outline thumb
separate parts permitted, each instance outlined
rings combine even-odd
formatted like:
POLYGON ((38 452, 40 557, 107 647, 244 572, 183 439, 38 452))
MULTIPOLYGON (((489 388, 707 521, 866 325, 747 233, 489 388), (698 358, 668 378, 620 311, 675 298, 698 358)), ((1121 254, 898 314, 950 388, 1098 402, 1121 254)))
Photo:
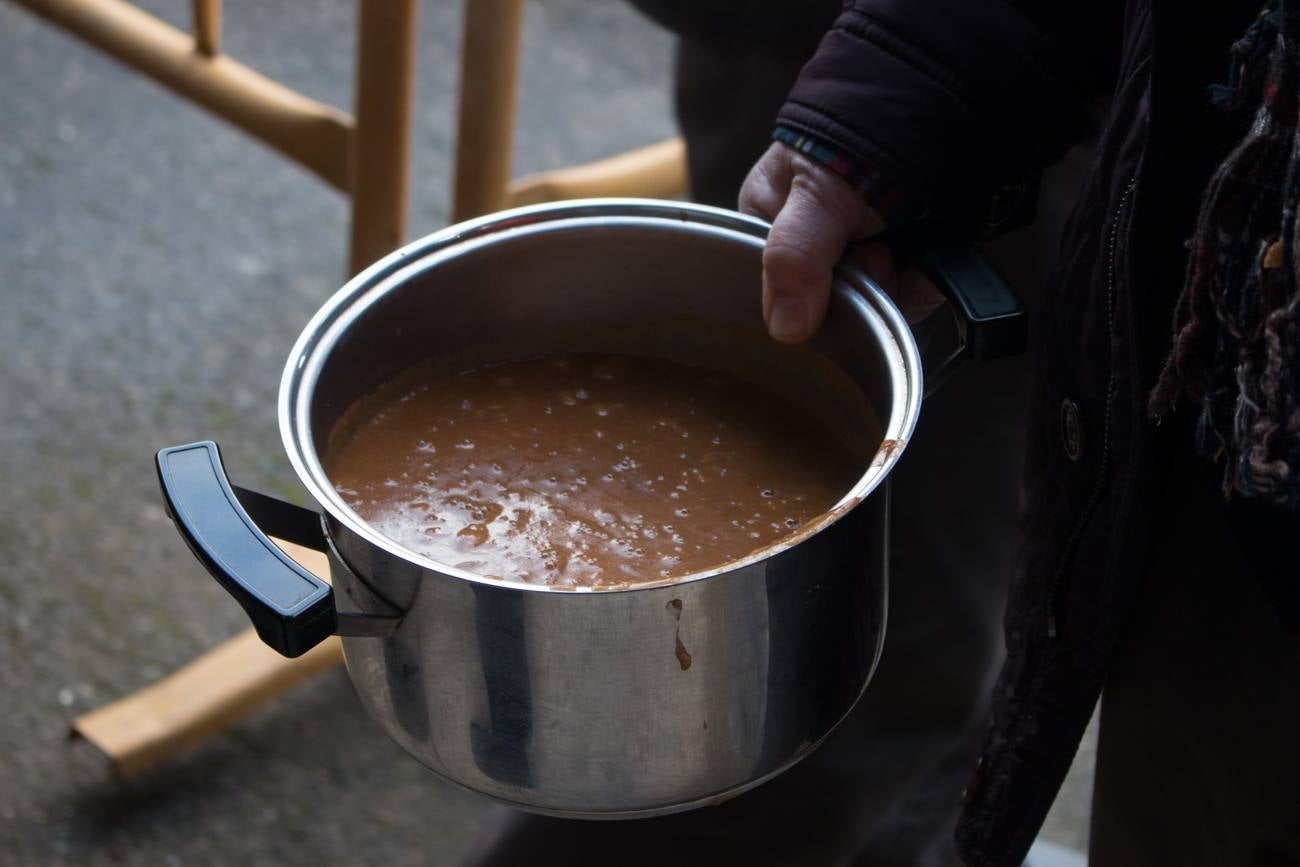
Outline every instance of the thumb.
POLYGON ((763 313, 769 332, 777 341, 797 344, 811 336, 825 316, 834 269, 849 242, 877 233, 882 226, 879 219, 856 190, 828 169, 798 158, 789 193, 772 223, 763 257, 763 313))

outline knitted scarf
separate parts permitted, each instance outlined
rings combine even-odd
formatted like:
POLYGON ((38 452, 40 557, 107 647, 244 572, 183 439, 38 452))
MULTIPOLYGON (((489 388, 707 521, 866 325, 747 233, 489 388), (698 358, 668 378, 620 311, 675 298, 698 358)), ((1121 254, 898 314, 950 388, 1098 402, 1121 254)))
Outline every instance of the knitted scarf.
POLYGON ((1184 397, 1197 406, 1196 447, 1203 456, 1223 462, 1223 493, 1267 501, 1295 510, 1300 506, 1300 357, 1300 290, 1300 242, 1296 211, 1300 196, 1300 131, 1297 127, 1300 75, 1300 0, 1270 0, 1248 31, 1232 48, 1229 82, 1212 90, 1215 103, 1232 112, 1254 116, 1247 132, 1215 172, 1203 196, 1189 252, 1184 288, 1176 309, 1174 342, 1148 404, 1157 420, 1184 397))

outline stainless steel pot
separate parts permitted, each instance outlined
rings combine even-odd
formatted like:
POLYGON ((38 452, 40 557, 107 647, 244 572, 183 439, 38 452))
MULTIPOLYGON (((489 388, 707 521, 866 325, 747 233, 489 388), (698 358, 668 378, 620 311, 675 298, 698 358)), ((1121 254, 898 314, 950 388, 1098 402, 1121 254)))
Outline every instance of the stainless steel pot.
MULTIPOLYGON (((829 315, 807 350, 781 347, 765 337, 757 300, 766 224, 731 212, 673 202, 598 200, 532 207, 489 216, 443 230, 392 254, 354 278, 314 316, 290 354, 281 385, 280 426, 290 461, 324 514, 296 509, 228 484, 214 443, 196 443, 159 452, 158 468, 170 514, 195 553, 244 606, 265 641, 286 655, 297 655, 332 633, 340 634, 350 675, 365 707, 396 742, 439 775, 503 802, 537 812, 588 817, 628 817, 670 812, 727 798, 783 771, 815 748, 862 695, 881 651, 886 611, 889 475, 917 421, 922 398, 922 368, 913 334, 885 293, 857 272, 838 272, 829 315), (321 465, 330 428, 353 402, 411 365, 431 358, 457 364, 558 351, 610 351, 653 354, 734 367, 854 422, 851 405, 818 385, 808 366, 829 365, 854 382, 878 413, 881 431, 860 427, 856 436, 875 452, 859 481, 831 511, 790 540, 737 563, 670 583, 578 592, 478 576, 416 555, 377 532, 344 504, 321 465), (297 566, 268 540, 263 531, 328 551, 334 590, 297 566)), ((967 347, 985 355, 1017 350, 1024 334, 1020 307, 987 269, 942 275, 958 287, 967 347)))

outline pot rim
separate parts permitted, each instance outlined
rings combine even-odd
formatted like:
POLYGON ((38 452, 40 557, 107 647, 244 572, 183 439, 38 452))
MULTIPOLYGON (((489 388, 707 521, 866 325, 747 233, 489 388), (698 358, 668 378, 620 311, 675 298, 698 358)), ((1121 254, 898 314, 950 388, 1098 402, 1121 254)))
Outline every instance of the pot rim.
POLYGON ((718 236, 761 248, 771 225, 762 220, 719 208, 675 201, 631 198, 578 199, 523 207, 486 215, 436 231, 383 257, 350 279, 314 314, 294 344, 282 374, 278 403, 281 438, 294 470, 311 496, 330 516, 380 550, 425 570, 494 588, 571 594, 629 592, 679 586, 727 574, 774 556, 829 528, 880 486, 905 449, 915 427, 923 393, 920 354, 907 322, 887 294, 863 273, 845 265, 836 267, 830 316, 850 311, 880 343, 890 362, 893 403, 884 419, 882 443, 860 478, 831 509, 776 542, 713 568, 663 580, 584 587, 565 587, 529 583, 514 578, 491 579, 415 553, 374 529, 343 501, 326 474, 312 441, 311 405, 320 372, 338 340, 366 307, 442 260, 479 247, 498 237, 586 225, 598 226, 676 224, 698 234, 718 236))

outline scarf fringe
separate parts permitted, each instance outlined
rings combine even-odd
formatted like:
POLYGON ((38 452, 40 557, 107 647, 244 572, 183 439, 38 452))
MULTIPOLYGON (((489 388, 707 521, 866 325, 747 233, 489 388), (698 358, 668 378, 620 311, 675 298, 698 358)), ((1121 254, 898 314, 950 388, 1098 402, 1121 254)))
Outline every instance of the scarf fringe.
POLYGON ((1156 419, 1171 412, 1182 397, 1197 405, 1196 446, 1201 455, 1224 462, 1223 493, 1264 499, 1295 510, 1300 506, 1300 375, 1297 340, 1300 323, 1300 228, 1296 220, 1300 193, 1300 131, 1296 123, 1300 100, 1300 14, 1295 10, 1296 0, 1272 0, 1232 50, 1228 84, 1214 88, 1210 97, 1227 111, 1242 112, 1256 105, 1248 132, 1216 170, 1204 194, 1190 248, 1184 287, 1175 312, 1173 345, 1149 399, 1149 410, 1156 419))

